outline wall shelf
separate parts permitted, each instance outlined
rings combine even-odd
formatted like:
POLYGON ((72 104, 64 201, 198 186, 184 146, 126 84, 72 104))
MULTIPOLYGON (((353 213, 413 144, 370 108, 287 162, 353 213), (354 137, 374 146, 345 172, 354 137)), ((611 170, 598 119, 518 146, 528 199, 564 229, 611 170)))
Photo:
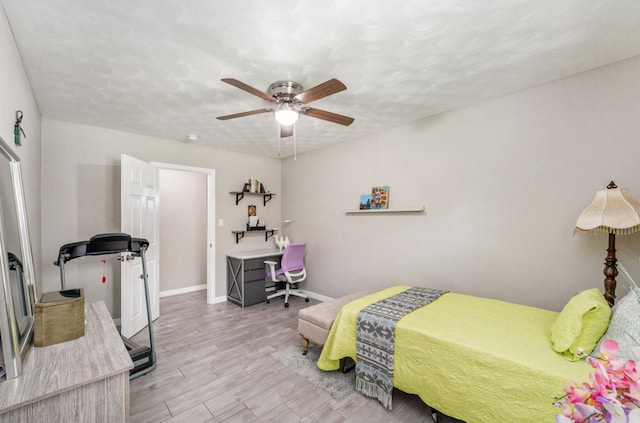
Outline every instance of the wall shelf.
POLYGON ((262 196, 263 198, 263 205, 266 206, 266 203, 272 199, 272 196, 276 195, 275 194, 271 193, 259 193, 243 192, 233 191, 229 193, 236 196, 236 205, 238 205, 240 201, 244 198, 245 195, 256 196, 262 196))
POLYGON ((421 207, 413 208, 391 209, 380 209, 358 210, 349 210, 345 211, 345 214, 377 214, 400 213, 421 213, 425 211, 425 207, 423 206, 421 207))
MULTIPOLYGON (((235 196, 236 207, 242 199, 243 199, 245 195, 252 196, 261 196, 263 199, 263 205, 266 206, 267 202, 269 202, 275 194, 268 192, 250 192, 245 190, 249 187, 249 183, 246 183, 243 191, 231 191, 230 194, 235 196)), ((235 235, 236 243, 237 245, 241 239, 244 238, 246 232, 265 232, 265 242, 274 235, 277 229, 266 229, 263 225, 255 229, 249 229, 249 225, 247 222, 247 230, 234 230, 230 232, 235 235)), ((259 190, 264 191, 262 183, 259 190)))
POLYGON ((238 244, 240 239, 244 237, 246 232, 252 233, 259 232, 264 232, 265 234, 265 243, 270 237, 274 236, 274 235, 277 230, 278 229, 259 229, 255 230, 238 230, 230 231, 234 234, 236 238, 236 244, 238 244))

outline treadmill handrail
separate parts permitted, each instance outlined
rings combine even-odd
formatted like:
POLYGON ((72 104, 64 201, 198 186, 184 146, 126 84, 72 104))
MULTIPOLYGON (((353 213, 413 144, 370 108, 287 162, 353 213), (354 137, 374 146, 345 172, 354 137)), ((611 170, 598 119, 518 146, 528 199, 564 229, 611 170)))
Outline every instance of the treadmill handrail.
POLYGON ((60 266, 61 260, 63 263, 74 259, 86 256, 90 256, 122 253, 129 252, 137 256, 139 256, 142 249, 147 250, 149 245, 149 241, 142 238, 132 238, 130 235, 122 233, 109 233, 96 235, 89 240, 66 244, 60 247, 58 257, 53 265, 60 266))

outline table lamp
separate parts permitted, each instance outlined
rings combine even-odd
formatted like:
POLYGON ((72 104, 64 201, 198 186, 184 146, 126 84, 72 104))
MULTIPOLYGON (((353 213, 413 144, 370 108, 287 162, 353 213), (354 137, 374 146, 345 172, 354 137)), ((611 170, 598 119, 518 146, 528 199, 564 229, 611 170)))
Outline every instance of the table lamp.
POLYGON ((631 234, 640 230, 640 202, 634 198, 627 189, 619 189, 612 180, 605 190, 598 190, 593 201, 579 216, 576 225, 576 231, 581 231, 597 233, 609 233, 609 243, 605 260, 604 275, 605 297, 612 307, 615 300, 616 276, 618 275, 615 245, 615 234, 624 235, 631 234))

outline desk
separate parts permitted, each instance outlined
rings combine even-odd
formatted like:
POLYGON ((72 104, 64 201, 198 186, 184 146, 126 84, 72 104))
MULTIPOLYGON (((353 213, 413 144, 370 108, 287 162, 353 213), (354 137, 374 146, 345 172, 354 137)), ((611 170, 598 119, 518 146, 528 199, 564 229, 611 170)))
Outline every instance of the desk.
POLYGON ((74 340, 40 348, 32 347, 27 355, 22 374, 18 378, 0 381, 0 421, 15 422, 50 421, 73 422, 89 421, 98 422, 129 422, 129 370, 133 368, 133 364, 108 311, 103 301, 85 305, 85 336, 74 340))
POLYGON ((264 261, 270 260, 278 262, 283 253, 276 249, 237 252, 227 254, 227 300, 243 307, 266 301, 265 284, 266 273, 264 261))

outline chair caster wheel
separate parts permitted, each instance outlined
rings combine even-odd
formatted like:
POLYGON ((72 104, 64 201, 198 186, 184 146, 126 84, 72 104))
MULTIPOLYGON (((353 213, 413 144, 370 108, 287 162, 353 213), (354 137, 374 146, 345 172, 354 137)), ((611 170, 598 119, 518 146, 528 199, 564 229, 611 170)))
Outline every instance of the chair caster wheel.
POLYGON ((287 308, 289 307, 289 303, 284 303, 284 307, 287 308))
POLYGON ((309 302, 310 301, 309 298, 305 298, 305 302, 309 302))

